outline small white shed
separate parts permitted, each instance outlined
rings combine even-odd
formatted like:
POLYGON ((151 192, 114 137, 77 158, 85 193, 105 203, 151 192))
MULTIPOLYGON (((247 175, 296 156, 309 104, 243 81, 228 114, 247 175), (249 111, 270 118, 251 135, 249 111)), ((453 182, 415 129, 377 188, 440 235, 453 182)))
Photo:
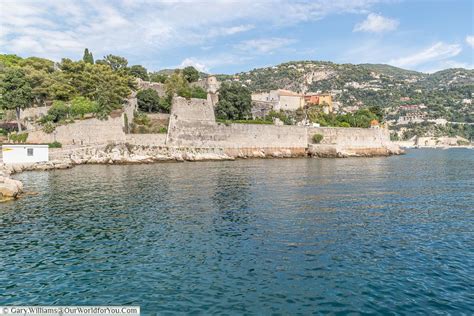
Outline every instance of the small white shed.
POLYGON ((3 144, 2 147, 3 162, 6 164, 25 163, 45 162, 49 160, 49 145, 25 144, 3 144))

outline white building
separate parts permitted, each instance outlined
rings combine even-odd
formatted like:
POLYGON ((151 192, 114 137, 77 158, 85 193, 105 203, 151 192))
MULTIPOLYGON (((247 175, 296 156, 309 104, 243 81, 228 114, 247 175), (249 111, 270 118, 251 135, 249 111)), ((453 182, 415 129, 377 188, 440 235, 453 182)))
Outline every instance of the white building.
POLYGON ((282 89, 272 90, 268 92, 256 93, 252 93, 252 101, 265 102, 273 102, 273 109, 276 111, 282 110, 289 111, 293 111, 304 107, 304 95, 291 91, 282 89))
POLYGON ((49 150, 48 145, 19 144, 3 144, 2 147, 3 161, 5 164, 26 163, 44 162, 49 160, 49 150))

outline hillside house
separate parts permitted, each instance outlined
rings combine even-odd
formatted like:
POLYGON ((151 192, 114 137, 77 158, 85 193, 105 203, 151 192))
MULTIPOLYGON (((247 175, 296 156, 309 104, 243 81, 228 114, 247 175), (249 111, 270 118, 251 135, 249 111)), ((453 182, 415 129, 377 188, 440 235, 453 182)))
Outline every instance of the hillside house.
POLYGON ((277 111, 281 110, 288 111, 294 111, 298 109, 303 108, 304 104, 304 99, 303 95, 289 90, 279 89, 277 90, 271 90, 270 92, 252 93, 251 97, 253 102, 267 102, 272 105, 273 110, 277 111))
POLYGON ((326 114, 333 112, 333 106, 332 95, 330 94, 323 94, 309 93, 304 96, 305 104, 307 106, 320 106, 326 114))
POLYGON ((268 111, 269 106, 276 111, 293 111, 304 108, 306 106, 321 106, 325 113, 329 113, 333 111, 333 105, 332 96, 329 94, 312 93, 306 94, 301 94, 289 90, 279 89, 266 92, 252 93, 251 97, 254 107, 268 111))

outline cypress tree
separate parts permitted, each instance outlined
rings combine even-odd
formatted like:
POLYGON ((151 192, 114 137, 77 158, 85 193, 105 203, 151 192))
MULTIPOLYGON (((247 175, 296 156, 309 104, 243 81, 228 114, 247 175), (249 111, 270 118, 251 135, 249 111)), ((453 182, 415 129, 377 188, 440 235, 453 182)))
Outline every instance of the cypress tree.
POLYGON ((94 64, 94 61, 93 56, 91 52, 89 52, 88 48, 85 48, 83 57, 83 61, 87 63, 94 64))

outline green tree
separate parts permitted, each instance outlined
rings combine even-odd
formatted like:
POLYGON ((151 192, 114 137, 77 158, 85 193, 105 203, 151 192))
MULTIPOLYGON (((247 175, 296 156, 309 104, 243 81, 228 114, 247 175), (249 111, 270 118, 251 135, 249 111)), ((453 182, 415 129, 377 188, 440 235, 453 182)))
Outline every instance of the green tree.
POLYGON ((188 83, 181 72, 179 71, 175 71, 174 73, 167 78, 165 85, 166 94, 170 97, 171 97, 175 94, 182 97, 191 98, 192 93, 188 83))
POLYGON ((121 108, 125 99, 130 93, 130 86, 132 86, 134 80, 127 72, 119 71, 114 71, 108 65, 100 64, 89 64, 82 61, 76 62, 64 58, 59 65, 61 71, 55 72, 51 87, 52 93, 57 99, 68 101, 77 96, 82 96, 92 101, 96 101, 98 105, 98 113, 101 118, 106 117, 112 110, 121 108))
POLYGON ((251 93, 249 89, 236 82, 228 83, 224 82, 219 90, 219 101, 216 108, 216 113, 218 118, 223 119, 237 120, 246 119, 251 115, 251 93))
POLYGON ((158 72, 154 72, 149 74, 149 80, 153 82, 165 83, 168 77, 167 75, 158 72))
POLYGON ((3 109, 8 109, 15 110, 16 114, 18 131, 22 132, 21 122, 20 120, 21 110, 31 106, 33 100, 32 89, 28 81, 24 72, 20 69, 8 69, 2 81, 0 96, 0 104, 3 109))
POLYGON ((383 121, 384 116, 384 112, 382 108, 380 106, 376 105, 374 106, 369 107, 369 111, 374 114, 377 118, 378 121, 383 121))
POLYGON ((195 87, 191 87, 191 97, 194 98, 203 99, 207 99, 207 92, 202 88, 198 86, 193 86, 195 87))
POLYGON ((199 78, 199 73, 194 67, 190 66, 189 66, 187 67, 186 67, 182 70, 184 78, 190 83, 193 82, 197 81, 199 78))
POLYGON ((83 118, 85 114, 97 112, 98 108, 98 106, 97 102, 93 101, 90 100, 84 97, 76 97, 71 100, 71 102, 70 111, 73 116, 79 116, 83 118))
POLYGON ((43 121, 55 122, 56 123, 61 121, 65 119, 69 116, 70 112, 70 109, 68 105, 63 101, 55 100, 57 101, 54 101, 51 107, 48 111, 46 116, 43 121))
POLYGON ((102 64, 109 65, 111 69, 115 71, 126 70, 127 68, 128 63, 127 59, 123 57, 110 54, 106 56, 105 56, 103 60, 99 60, 95 63, 102 64))
POLYGON ((16 55, 12 54, 0 54, 0 64, 4 67, 14 67, 19 65, 22 59, 22 58, 16 55))
POLYGON ((94 64, 94 60, 93 56, 91 52, 89 52, 88 48, 85 48, 83 57, 83 61, 90 64, 94 64))
POLYGON ((143 80, 149 80, 147 69, 141 65, 134 65, 130 67, 130 71, 129 69, 131 75, 137 78, 141 78, 143 80))
POLYGON ((27 79, 31 86, 34 103, 38 105, 44 105, 47 99, 51 99, 50 88, 52 81, 52 75, 54 71, 54 62, 43 58, 33 57, 28 57, 30 58, 22 59, 19 63, 20 67, 25 73, 27 79))
POLYGON ((161 101, 159 96, 157 92, 153 89, 143 89, 145 90, 141 90, 137 93, 137 97, 138 107, 141 111, 152 113, 150 112, 157 112, 161 109, 160 102, 161 101))

